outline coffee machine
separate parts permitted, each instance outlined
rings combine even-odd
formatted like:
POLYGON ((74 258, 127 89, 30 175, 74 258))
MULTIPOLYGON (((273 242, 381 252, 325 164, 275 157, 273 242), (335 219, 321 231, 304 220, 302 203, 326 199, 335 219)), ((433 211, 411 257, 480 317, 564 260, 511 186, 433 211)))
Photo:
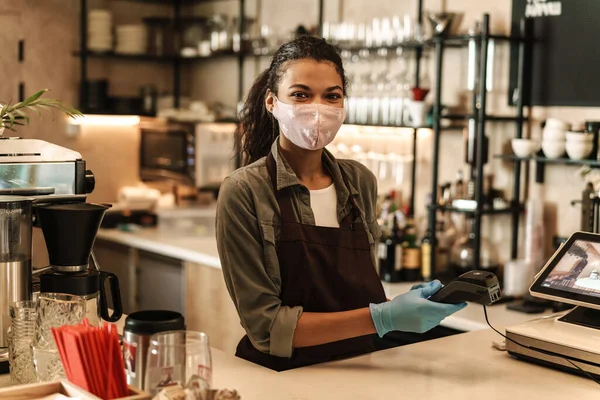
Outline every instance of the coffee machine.
MULTIPOLYGON (((7 368, 7 330, 10 324, 9 305, 16 301, 31 300, 33 290, 32 283, 34 275, 31 264, 31 249, 32 228, 40 226, 39 210, 62 206, 86 207, 87 195, 95 189, 95 179, 93 173, 86 169, 86 164, 80 153, 42 140, 7 137, 0 137, 0 370, 7 368)), ((88 266, 87 259, 98 228, 90 228, 90 220, 98 219, 97 210, 95 218, 84 218, 80 212, 77 217, 69 217, 70 225, 61 223, 59 228, 54 229, 51 238, 49 232, 44 232, 48 243, 49 254, 54 263, 61 265, 55 258, 64 256, 64 252, 54 250, 58 246, 68 247, 71 253, 80 255, 81 262, 78 270, 73 272, 85 272, 83 265, 88 266), (80 227, 81 221, 88 220, 87 229, 80 227), (72 235, 72 229, 77 229, 77 239, 72 235)), ((45 273, 52 270, 52 266, 44 269, 45 273)), ((46 231, 49 231, 51 223, 47 223, 46 231)), ((106 206, 98 207, 105 212, 106 206)), ((118 284, 112 286, 118 290, 118 284)), ((90 205, 95 210, 99 209, 90 205)))

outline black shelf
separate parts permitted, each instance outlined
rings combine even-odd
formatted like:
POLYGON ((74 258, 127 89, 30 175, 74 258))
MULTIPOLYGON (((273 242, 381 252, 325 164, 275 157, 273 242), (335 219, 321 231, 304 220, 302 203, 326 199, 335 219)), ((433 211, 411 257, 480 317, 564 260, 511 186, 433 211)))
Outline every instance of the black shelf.
POLYGON ((538 163, 549 164, 565 165, 580 166, 586 166, 586 165, 591 167, 600 168, 600 161, 593 159, 575 160, 563 157, 559 158, 549 158, 541 156, 521 157, 515 155, 511 155, 495 155, 494 158, 509 160, 517 162, 521 162, 534 161, 538 163))
MULTIPOLYGON (((371 127, 394 128, 417 129, 433 129, 433 126, 427 125, 415 127, 407 125, 393 125, 373 124, 365 123, 367 124, 359 123, 354 123, 346 122, 343 124, 348 125, 366 127, 371 127)), ((462 130, 466 127, 462 125, 450 125, 452 126, 441 127, 441 130, 462 130)))
MULTIPOLYGON (((475 209, 464 209, 448 206, 431 205, 427 207, 430 210, 436 210, 446 212, 466 214, 475 214, 479 211, 475 209)), ((514 207, 509 206, 509 207, 495 209, 491 208, 485 208, 481 209, 479 213, 482 215, 509 215, 516 211, 514 207)), ((520 206, 516 209, 521 211, 524 207, 520 206)))
MULTIPOLYGON (((486 115, 485 119, 491 121, 499 121, 512 122, 527 121, 527 116, 522 117, 514 116, 506 116, 486 115)), ((477 118, 477 116, 473 114, 448 114, 446 115, 442 115, 440 119, 455 120, 466 120, 470 119, 477 118)))
MULTIPOLYGON (((162 63, 171 63, 175 61, 186 62, 190 62, 208 60, 222 58, 232 58, 240 55, 241 54, 245 56, 251 56, 250 54, 242 53, 237 53, 232 51, 228 52, 222 52, 214 53, 208 56, 196 56, 192 57, 176 56, 162 56, 147 54, 132 55, 126 54, 120 54, 112 52, 102 52, 86 51, 85 56, 89 58, 102 59, 111 59, 129 61, 142 61, 162 63)), ((74 51, 73 55, 80 58, 84 55, 79 51, 74 51)))
POLYGON ((112 0, 117 1, 123 3, 127 2, 132 3, 143 3, 158 4, 162 4, 170 6, 174 6, 177 3, 184 5, 195 5, 205 3, 216 3, 237 1, 239 0, 112 0))
POLYGON ((435 37, 431 39, 426 43, 430 44, 434 44, 438 42, 443 42, 445 46, 453 46, 460 47, 467 46, 469 41, 473 40, 477 41, 486 40, 490 40, 506 42, 519 43, 529 40, 525 37, 518 36, 498 35, 470 35, 466 35, 455 35, 447 37, 435 37))

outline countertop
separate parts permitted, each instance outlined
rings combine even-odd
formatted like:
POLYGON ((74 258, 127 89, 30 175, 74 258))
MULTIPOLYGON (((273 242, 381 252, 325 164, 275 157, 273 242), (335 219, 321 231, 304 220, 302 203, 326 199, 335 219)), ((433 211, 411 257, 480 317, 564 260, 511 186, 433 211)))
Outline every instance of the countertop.
MULTIPOLYGON (((211 236, 200 236, 192 237, 152 228, 148 228, 135 232, 126 232, 114 229, 99 229, 98 238, 147 251, 215 268, 221 268, 217 250, 216 239, 211 236)), ((470 304, 469 306, 444 320, 441 326, 462 331, 474 331, 488 328, 484 315, 482 306, 475 304, 470 304)), ((537 316, 508 310, 504 304, 488 307, 488 314, 490 321, 494 327, 501 328, 510 325, 527 321, 537 316)), ((383 283, 386 295, 391 298, 408 291, 414 283, 383 283)))
MULTIPOLYGON (((380 400, 385 399, 529 399, 545 400, 570 398, 579 400, 596 399, 600 396, 600 387, 591 380, 513 359, 506 352, 495 350, 490 344, 499 337, 489 329, 386 350, 342 361, 324 364, 278 373, 216 350, 212 349, 213 371, 213 388, 237 388, 243 400, 301 400, 334 399, 380 400)), ((8 375, 0 376, 0 387, 9 385, 8 375)))
POLYGON ((190 236, 182 234, 177 234, 170 231, 153 228, 145 228, 134 232, 128 232, 116 229, 100 229, 97 236, 98 239, 109 241, 136 248, 142 250, 186 261, 200 264, 215 268, 221 268, 217 247, 216 238, 212 236, 190 236))

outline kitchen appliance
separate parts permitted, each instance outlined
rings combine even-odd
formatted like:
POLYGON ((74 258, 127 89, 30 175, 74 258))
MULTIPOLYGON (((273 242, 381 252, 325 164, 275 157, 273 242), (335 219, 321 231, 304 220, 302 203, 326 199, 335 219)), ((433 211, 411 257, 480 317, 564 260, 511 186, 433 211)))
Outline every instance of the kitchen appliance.
POLYGON ((46 242, 50 263, 50 268, 40 275, 40 293, 63 293, 83 297, 86 302, 85 316, 94 327, 100 325, 100 319, 110 322, 116 322, 122 317, 122 306, 117 275, 100 270, 98 265, 94 258, 94 269, 89 267, 90 254, 100 225, 108 206, 100 204, 83 203, 44 205, 36 207, 36 214, 46 242), (109 310, 108 297, 105 287, 106 282, 110 283, 112 310, 112 315, 109 310))
POLYGON ((8 342, 6 334, 10 324, 9 308, 13 302, 31 300, 31 251, 32 229, 32 199, 19 196, 0 196, 0 311, 0 347, 8 347, 8 342))
POLYGON ((431 296, 429 300, 440 303, 455 304, 469 301, 484 305, 489 305, 501 299, 500 285, 497 276, 490 272, 474 270, 463 274, 431 296))
POLYGON ((559 248, 536 277, 529 290, 533 297, 557 301, 578 306, 571 311, 559 313, 506 328, 506 347, 509 354, 519 359, 579 374, 580 369, 596 376, 600 376, 600 351, 597 344, 600 330, 600 281, 598 273, 600 269, 600 235, 583 232, 576 232, 559 248))
POLYGON ((37 223, 34 210, 39 205, 54 203, 80 203, 86 201, 86 194, 93 191, 95 184, 94 176, 91 171, 86 170, 86 164, 79 153, 41 140, 1 137, 0 143, 0 228, 0 347, 5 349, 0 351, 0 371, 8 367, 6 330, 8 326, 10 302, 31 300, 32 294, 31 246, 32 227, 37 223))
POLYGON ((126 318, 123 333, 123 358, 125 362, 126 375, 128 384, 137 387, 144 387, 144 380, 146 372, 146 365, 147 353, 151 336, 160 332, 186 330, 184 317, 178 312, 163 310, 146 310, 132 313, 126 318))
POLYGON ((176 123, 144 126, 141 129, 140 154, 140 178, 144 181, 170 181, 198 188, 211 184, 220 183, 236 168, 235 145, 234 134, 237 125, 229 123, 204 123, 200 124, 176 123))

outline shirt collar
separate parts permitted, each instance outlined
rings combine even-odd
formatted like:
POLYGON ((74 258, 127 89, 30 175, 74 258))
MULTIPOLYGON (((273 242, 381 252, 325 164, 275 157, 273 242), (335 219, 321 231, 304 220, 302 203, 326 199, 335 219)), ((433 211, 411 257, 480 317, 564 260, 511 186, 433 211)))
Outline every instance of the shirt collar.
MULTIPOLYGON (((338 201, 342 204, 346 203, 350 194, 357 196, 358 192, 351 182, 345 184, 339 163, 331 153, 326 149, 324 149, 322 159, 324 165, 330 174, 336 189, 338 201)), ((279 136, 273 143, 271 149, 276 165, 276 174, 277 190, 301 184, 297 176, 281 152, 279 146, 279 136)))

